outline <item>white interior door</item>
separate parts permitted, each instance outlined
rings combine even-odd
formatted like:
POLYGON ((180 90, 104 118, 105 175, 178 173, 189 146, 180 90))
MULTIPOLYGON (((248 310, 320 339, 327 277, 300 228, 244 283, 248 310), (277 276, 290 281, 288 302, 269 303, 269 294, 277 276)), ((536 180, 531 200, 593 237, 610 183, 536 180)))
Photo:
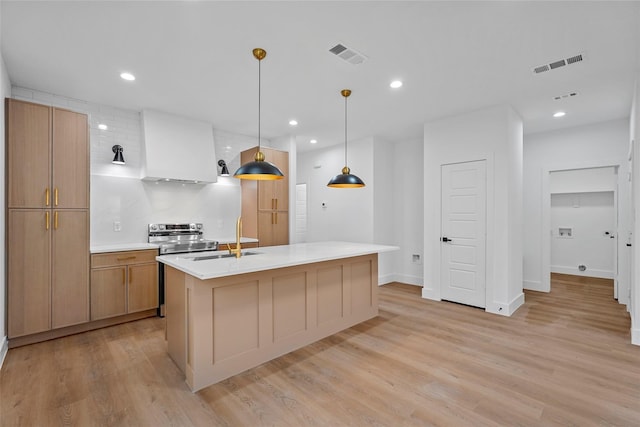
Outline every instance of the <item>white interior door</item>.
POLYGON ((441 220, 441 291, 442 299, 484 308, 486 303, 486 244, 486 161, 477 161, 444 165, 441 166, 442 199, 441 204, 441 220))

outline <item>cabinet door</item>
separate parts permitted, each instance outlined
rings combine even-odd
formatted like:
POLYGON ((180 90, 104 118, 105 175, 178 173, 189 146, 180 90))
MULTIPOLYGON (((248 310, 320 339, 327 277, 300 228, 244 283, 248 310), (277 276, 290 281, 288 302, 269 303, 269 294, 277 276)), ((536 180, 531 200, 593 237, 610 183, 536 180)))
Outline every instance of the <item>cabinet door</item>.
POLYGON ((261 211, 258 215, 259 237, 259 246, 272 246, 289 244, 288 216, 288 212, 274 212, 276 211, 267 212, 261 211))
POLYGON ((289 245, 289 229, 288 212, 277 211, 275 215, 273 227, 273 236, 272 245, 289 245))
POLYGON ((260 211, 258 214, 258 226, 259 246, 263 247, 266 246, 274 246, 274 236, 273 234, 274 230, 273 226, 274 224, 275 212, 271 211, 260 211))
POLYGON ((53 208, 72 208, 85 209, 89 208, 89 156, 87 115, 53 108, 53 133, 52 156, 53 171, 52 198, 53 208))
POLYGON ((288 210, 288 153, 282 151, 265 148, 261 148, 265 155, 266 160, 277 166, 283 173, 285 177, 279 180, 272 180, 258 181, 258 209, 263 210, 288 210))
POLYGON ((50 230, 51 220, 49 211, 41 210, 8 210, 7 258, 8 302, 8 337, 12 338, 50 330, 50 230))
POLYGON ((273 161, 283 173, 285 177, 282 179, 273 181, 273 196, 275 200, 275 210, 288 211, 289 196, 288 198, 289 193, 288 188, 289 183, 288 152, 273 150, 271 154, 273 161))
POLYGON ((50 178, 51 174, 50 163, 50 149, 51 132, 50 111, 49 107, 11 99, 7 99, 7 122, 7 202, 9 208, 44 208, 51 199, 50 178))
POLYGON ((96 320, 126 314, 126 300, 127 296, 126 287, 126 266, 120 266, 111 268, 95 269, 91 269, 91 320, 96 320))
POLYGON ((158 307, 158 266, 156 262, 148 264, 138 264, 128 266, 128 313, 131 313, 156 308, 158 307))
POLYGON ((56 210, 52 212, 52 279, 51 283, 52 313, 52 328, 59 328, 89 321, 89 212, 85 210, 81 211, 56 210))

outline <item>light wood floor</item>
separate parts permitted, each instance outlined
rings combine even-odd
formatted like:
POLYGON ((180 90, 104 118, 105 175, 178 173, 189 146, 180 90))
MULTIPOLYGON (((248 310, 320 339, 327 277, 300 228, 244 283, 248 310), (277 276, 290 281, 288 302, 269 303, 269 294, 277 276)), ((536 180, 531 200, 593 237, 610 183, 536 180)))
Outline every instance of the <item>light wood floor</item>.
POLYGON ((570 276, 555 276, 550 294, 526 292, 526 303, 509 319, 462 305, 420 299, 420 288, 396 283, 380 288, 380 316, 374 319, 193 394, 187 388, 179 371, 166 354, 162 319, 154 318, 10 350, 0 373, 0 426, 98 425, 129 426, 305 426, 398 426, 421 425, 460 426, 640 426, 640 347, 629 345, 629 315, 612 298, 611 283, 600 280, 577 282, 570 276))

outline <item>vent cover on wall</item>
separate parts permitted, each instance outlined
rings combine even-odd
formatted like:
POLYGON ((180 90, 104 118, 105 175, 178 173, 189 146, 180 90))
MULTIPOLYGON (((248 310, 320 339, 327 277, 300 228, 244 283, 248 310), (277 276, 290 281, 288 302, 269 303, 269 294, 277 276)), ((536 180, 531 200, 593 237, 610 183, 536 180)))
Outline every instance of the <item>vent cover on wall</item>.
POLYGON ((567 58, 554 61, 550 63, 541 65, 533 68, 534 74, 538 74, 559 68, 581 62, 585 59, 584 54, 579 54, 567 58))
POLYGON ((357 65, 362 63, 368 58, 362 54, 351 48, 346 47, 343 43, 339 43, 329 49, 329 53, 330 52, 347 62, 353 65, 357 65))

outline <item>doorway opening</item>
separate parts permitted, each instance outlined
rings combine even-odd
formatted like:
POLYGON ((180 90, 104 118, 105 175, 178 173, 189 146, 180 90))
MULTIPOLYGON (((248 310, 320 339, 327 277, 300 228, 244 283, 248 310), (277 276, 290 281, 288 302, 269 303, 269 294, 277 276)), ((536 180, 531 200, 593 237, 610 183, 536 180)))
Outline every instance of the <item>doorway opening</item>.
POLYGON ((551 290, 552 276, 563 275, 598 278, 612 281, 614 298, 618 296, 618 203, 618 165, 548 171, 547 180, 546 202, 543 208, 543 230, 549 230, 545 249, 547 254, 543 259, 543 280, 548 282, 548 290, 551 290))

